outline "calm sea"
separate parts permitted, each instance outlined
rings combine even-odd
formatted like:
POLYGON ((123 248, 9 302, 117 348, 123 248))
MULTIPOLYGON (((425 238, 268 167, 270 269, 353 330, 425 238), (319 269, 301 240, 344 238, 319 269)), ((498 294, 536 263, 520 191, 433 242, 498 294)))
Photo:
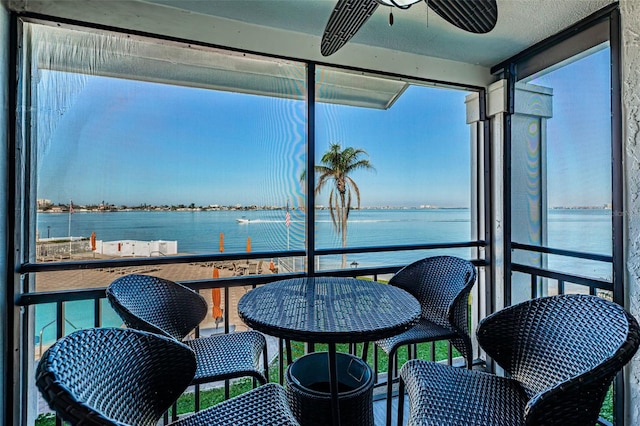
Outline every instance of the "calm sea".
MULTIPOLYGON (((98 240, 108 241, 129 240, 177 240, 179 254, 207 254, 219 252, 220 233, 224 234, 224 253, 241 253, 246 251, 247 239, 251 237, 251 250, 257 252, 304 249, 304 217, 302 212, 292 210, 290 227, 285 225, 285 212, 281 210, 259 211, 136 211, 99 213, 77 212, 71 215, 67 214, 42 213, 37 215, 37 228, 41 238, 68 237, 70 228, 73 237, 88 237, 95 231, 98 240), (239 223, 236 219, 248 219, 246 223, 239 223)), ((431 209, 385 210, 352 210, 348 226, 348 247, 360 247, 469 241, 471 233, 470 213, 468 209, 431 209)), ((557 210, 549 211, 549 246, 559 248, 602 254, 611 254, 611 210, 557 210)), ((611 278, 610 266, 597 262, 582 262, 571 259, 549 256, 549 268, 601 278, 611 278)), ((406 264, 418 258, 445 252, 444 251, 418 253, 387 253, 348 255, 348 263, 355 262, 362 266, 406 264)), ((341 237, 334 232, 329 211, 316 211, 316 247, 321 248, 341 248, 341 237)), ((66 317, 77 327, 91 327, 91 318, 87 318, 86 312, 92 312, 92 305, 85 302, 75 302, 67 305, 66 317)), ((41 306, 37 309, 36 334, 54 318, 54 306, 41 306)), ((340 256, 325 256, 321 261, 320 269, 339 267, 340 256)), ((110 309, 105 309, 104 325, 119 325, 120 321, 110 309)), ((45 328, 43 339, 46 343, 53 338, 55 326, 45 328)), ((470 249, 457 249, 446 253, 466 257, 470 256, 470 249)))
MULTIPOLYGON (((224 251, 235 252, 245 252, 247 238, 251 237, 252 251, 268 251, 290 249, 304 249, 304 213, 291 210, 291 223, 288 228, 285 223, 285 212, 281 210, 253 210, 249 211, 131 211, 100 213, 77 212, 71 215, 65 213, 57 214, 46 213, 38 214, 37 227, 41 238, 67 237, 71 228, 71 235, 88 237, 95 231, 98 239, 105 241, 130 240, 177 240, 179 253, 201 254, 217 252, 219 248, 219 234, 224 233, 224 251), (247 219, 247 223, 238 223, 237 219, 247 219)), ((348 246, 355 247, 373 245, 422 243, 426 241, 440 242, 469 240, 470 231, 470 214, 468 209, 423 209, 419 210, 363 210, 350 212, 348 246)), ((341 247, 340 237, 333 232, 329 211, 316 211, 316 235, 317 245, 322 248, 341 247)))

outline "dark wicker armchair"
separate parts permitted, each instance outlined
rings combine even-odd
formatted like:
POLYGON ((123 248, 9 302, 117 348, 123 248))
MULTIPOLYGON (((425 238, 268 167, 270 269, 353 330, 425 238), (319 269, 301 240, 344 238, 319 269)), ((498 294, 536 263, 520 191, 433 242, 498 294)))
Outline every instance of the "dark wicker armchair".
MULTIPOLYGON (((595 296, 583 295, 560 295, 531 300, 502 310, 485 318, 478 327, 478 340, 480 345, 495 362, 506 371, 509 377, 502 377, 483 372, 457 369, 435 363, 415 360, 407 362, 401 371, 399 408, 403 405, 403 388, 405 384, 410 403, 408 426, 429 425, 445 426, 450 425, 594 425, 609 387, 614 377, 636 352, 640 343, 640 333, 637 321, 617 304, 595 296)), ((402 421, 402 409, 397 416, 402 421)))
POLYGON ((376 344, 388 354, 387 405, 386 425, 391 425, 392 403, 393 368, 398 349, 402 346, 425 342, 448 340, 464 357, 469 368, 472 364, 472 346, 469 334, 468 317, 468 297, 476 278, 476 272, 472 262, 451 256, 436 256, 417 261, 405 267, 392 277, 388 284, 402 288, 418 299, 422 308, 421 319, 417 325, 404 333, 376 342, 376 344))
POLYGON ((118 278, 111 283, 106 292, 110 304, 123 320, 127 327, 159 334, 176 339, 191 348, 196 353, 197 369, 192 383, 196 384, 241 377, 252 376, 262 384, 267 383, 268 371, 268 362, 265 336, 255 331, 248 331, 217 335, 189 340, 183 340, 204 319, 208 312, 207 303, 202 296, 186 287, 171 281, 151 276, 131 274, 118 278), (260 369, 260 356, 262 352, 264 370, 260 369))
MULTIPOLYGON (((36 384, 49 406, 64 420, 73 425, 109 425, 156 426, 161 417, 184 391, 191 381, 196 370, 195 354, 188 347, 167 337, 131 329, 111 328, 95 328, 77 331, 59 340, 45 352, 36 370, 36 384)), ((278 384, 268 384, 179 420, 171 425, 191 426, 202 425, 298 425, 287 404, 284 389, 278 384)))

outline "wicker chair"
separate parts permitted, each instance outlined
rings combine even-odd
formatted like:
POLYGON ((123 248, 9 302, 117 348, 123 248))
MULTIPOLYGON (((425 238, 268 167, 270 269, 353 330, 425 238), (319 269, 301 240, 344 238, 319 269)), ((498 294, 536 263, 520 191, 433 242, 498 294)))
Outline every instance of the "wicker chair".
POLYGON ((397 355, 397 351, 401 346, 443 340, 449 340, 452 344, 464 357, 469 368, 472 364, 472 346, 469 334, 468 317, 468 296, 475 282, 476 272, 472 262, 451 256, 436 256, 417 261, 405 267, 392 277, 388 284, 402 288, 417 298, 422 308, 422 317, 417 325, 404 333, 376 342, 376 344, 388 354, 387 393, 387 409, 386 426, 391 425, 392 403, 393 371, 397 355))
MULTIPOLYGON (((413 360, 406 363, 401 371, 399 408, 403 406, 404 385, 410 400, 409 426, 428 425, 584 425, 596 424, 603 401, 614 377, 636 352, 640 343, 640 333, 637 321, 620 306, 596 296, 582 295, 561 295, 535 299, 504 309, 485 318, 478 327, 478 339, 480 346, 507 372, 508 378, 479 371, 457 369, 431 362, 413 360)), ((398 419, 402 422, 402 410, 398 409, 398 419)))
MULTIPOLYGON (((50 407, 64 420, 73 425, 117 425, 156 426, 161 417, 184 391, 191 381, 196 370, 195 354, 188 347, 170 338, 137 330, 117 328, 96 328, 77 331, 61 339, 46 351, 38 365, 36 372, 36 384, 50 407)), ((200 425, 264 425, 269 424, 298 425, 287 404, 284 389, 278 384, 268 384, 179 420, 171 425, 191 426, 200 425)))
POLYGON ((171 281, 151 276, 131 274, 118 278, 111 283, 106 292, 110 304, 123 320, 127 327, 159 334, 176 339, 191 348, 196 354, 197 368, 192 384, 197 384, 241 377, 252 376, 262 384, 267 383, 268 371, 268 362, 265 336, 255 331, 247 331, 216 335, 188 340, 183 339, 204 319, 208 312, 207 303, 202 296, 186 287, 171 281), (262 353, 264 370, 260 369, 260 353, 262 353))

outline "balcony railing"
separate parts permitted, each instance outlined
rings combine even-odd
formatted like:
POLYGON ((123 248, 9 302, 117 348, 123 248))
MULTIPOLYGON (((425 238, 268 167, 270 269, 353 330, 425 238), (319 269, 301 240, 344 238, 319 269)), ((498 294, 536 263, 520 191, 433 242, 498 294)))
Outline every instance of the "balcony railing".
MULTIPOLYGON (((214 332, 228 333, 241 326, 231 314, 237 310, 231 293, 241 294, 251 288, 281 279, 307 275, 303 271, 297 272, 296 263, 304 267, 306 257, 304 252, 283 252, 279 253, 248 253, 219 255, 124 259, 91 261, 72 261, 25 264, 20 272, 33 274, 79 270, 101 270, 122 273, 142 273, 161 265, 195 264, 209 267, 223 263, 263 259, 275 259, 281 267, 276 274, 272 273, 192 280, 177 280, 182 284, 204 294, 214 288, 222 289, 223 319, 218 330, 195 329, 195 338, 201 333, 214 332)), ((110 308, 105 298, 105 287, 94 289, 68 290, 52 292, 32 292, 22 294, 17 303, 23 307, 36 309, 51 304, 55 306, 54 320, 46 323, 40 330, 30 323, 35 317, 30 309, 25 310, 26 330, 23 340, 34 350, 24 351, 26 364, 37 362, 49 343, 82 326, 67 318, 66 311, 71 304, 79 302, 92 306, 93 315, 90 326, 96 327, 105 326, 105 314, 110 308), (55 327, 55 336, 47 342, 43 331, 55 327)), ((613 287, 611 282, 543 268, 514 263, 510 266, 513 272, 530 275, 529 297, 538 297, 547 293, 551 282, 555 283, 554 290, 560 293, 566 292, 565 283, 582 286, 590 293, 610 298, 613 287)), ((242 379, 233 383, 228 381, 210 386, 196 386, 183 397, 174 414, 196 410, 210 405, 221 396, 226 399, 251 387, 251 381, 242 379)), ((281 339, 270 338, 271 381, 283 383, 287 360, 311 351, 322 350, 321 345, 309 345, 293 342, 293 354, 287 354, 287 347, 281 339)), ((403 265, 368 268, 356 266, 349 269, 339 270, 317 270, 314 275, 325 275, 355 277, 377 281, 385 281, 403 265)), ((595 255, 569 251, 513 244, 512 249, 592 260, 612 264, 611 256, 595 255)), ((349 253, 376 252, 409 249, 424 249, 433 250, 484 246, 482 242, 471 243, 445 244, 389 248, 347 249, 349 253)), ((455 353, 447 343, 436 351, 436 344, 420 344, 421 357, 445 362, 450 364, 455 363, 455 353)), ((374 369, 377 385, 383 385, 386 381, 385 362, 370 341, 368 359, 374 369)), ((361 345, 344 346, 338 350, 360 355, 362 350, 361 345)), ((325 250, 314 253, 318 256, 341 253, 341 250, 325 250)), ((38 394, 32 386, 24 398, 33 398, 38 394)), ((485 261, 477 259, 473 262, 478 266, 485 266, 485 261)), ((377 398, 385 398, 385 392, 376 393, 377 398)), ((472 312, 475 322, 479 320, 477 312, 472 312)), ((32 378, 24 377, 25 382, 32 383, 32 378)), ((600 424, 610 424, 604 417, 600 424)))
MULTIPOLYGON (((241 293, 251 288, 281 279, 307 275, 302 271, 298 272, 296 268, 285 268, 284 265, 305 265, 305 252, 289 251, 280 253, 250 253, 215 255, 124 259, 87 261, 69 261, 24 264, 20 272, 37 278, 39 274, 67 271, 104 271, 107 276, 118 276, 112 274, 143 273, 161 265, 170 266, 185 264, 209 266, 222 263, 265 259, 283 259, 277 274, 272 273, 192 280, 175 280, 203 294, 214 288, 221 288, 223 296, 223 320, 218 329, 195 329, 195 337, 208 332, 232 332, 243 324, 235 324, 232 313, 238 308, 233 304, 232 293, 241 293)), ((115 318, 105 298, 105 287, 93 289, 67 290, 51 292, 28 292, 21 295, 17 304, 26 308, 24 316, 25 322, 23 341, 33 350, 23 351, 25 366, 36 363, 49 344, 77 328, 85 327, 118 326, 122 323, 110 324, 104 318, 115 318), (92 309, 91 323, 76 324, 67 317, 66 312, 74 303, 82 303, 84 310, 92 309), (44 327, 36 328, 34 311, 47 306, 55 305, 54 319, 47 321, 44 327), (44 332, 55 327, 55 335, 47 339, 44 332)), ((211 404, 210 392, 224 392, 225 399, 245 390, 248 385, 241 379, 239 383, 221 382, 215 391, 203 386, 195 386, 177 410, 197 410, 211 404)), ((363 268, 356 265, 350 269, 315 271, 315 275, 324 275, 356 277, 378 281, 385 281, 403 265, 363 268)), ((272 338, 270 355, 272 375, 269 380, 283 383, 287 357, 287 346, 280 340, 272 338)), ((348 249, 351 253, 415 250, 458 249, 482 246, 483 242, 462 243, 358 249, 348 249)), ((373 365, 376 378, 382 376, 378 365, 386 365, 370 341, 368 358, 373 365)), ((321 349, 321 345, 307 345, 293 342, 294 356, 321 349)), ((38 394, 33 385, 25 387, 25 398, 35 398, 38 394)), ((431 358, 436 359, 435 345, 423 344, 423 351, 429 351, 431 358)), ((451 363, 454 355, 450 346, 446 346, 440 351, 446 353, 445 358, 451 363)), ((340 350, 360 354, 362 346, 341 347, 340 350)), ((316 251, 315 256, 330 255, 342 252, 339 250, 316 251)), ((23 377, 25 383, 34 383, 31 377, 23 377)), ((484 265, 484 261, 476 260, 476 265, 484 265)))

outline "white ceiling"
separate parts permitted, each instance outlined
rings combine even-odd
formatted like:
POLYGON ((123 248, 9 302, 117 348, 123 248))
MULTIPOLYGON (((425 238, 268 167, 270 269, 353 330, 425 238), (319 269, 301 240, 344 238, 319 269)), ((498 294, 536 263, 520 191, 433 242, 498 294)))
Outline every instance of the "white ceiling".
MULTIPOLYGON (((459 80, 448 61, 470 65, 471 74, 474 66, 487 75, 487 68, 497 64, 530 46, 568 27, 614 1, 610 0, 498 0, 498 21, 494 30, 487 34, 471 34, 458 29, 430 11, 424 2, 420 2, 405 10, 381 6, 347 45, 335 54, 327 58, 320 56, 320 38, 336 0, 47 0, 7 0, 11 9, 32 12, 146 32, 163 34, 184 39, 297 58, 419 75, 429 72, 459 80), (394 13, 394 26, 388 26, 389 11, 394 13)), ((463 70, 468 81, 475 81, 468 70, 463 70)))
MULTIPOLYGON (((490 67, 528 47, 558 32, 612 2, 612 0, 498 0, 498 22, 494 30, 487 34, 471 34, 454 27, 430 10, 424 2, 415 3, 408 11, 380 6, 350 42, 490 67), (394 13, 394 26, 388 25, 389 11, 394 13)), ((216 16, 270 28, 277 28, 311 35, 318 38, 318 43, 330 14, 337 1, 331 0, 146 0, 150 3, 159 4, 200 14, 216 16)))

